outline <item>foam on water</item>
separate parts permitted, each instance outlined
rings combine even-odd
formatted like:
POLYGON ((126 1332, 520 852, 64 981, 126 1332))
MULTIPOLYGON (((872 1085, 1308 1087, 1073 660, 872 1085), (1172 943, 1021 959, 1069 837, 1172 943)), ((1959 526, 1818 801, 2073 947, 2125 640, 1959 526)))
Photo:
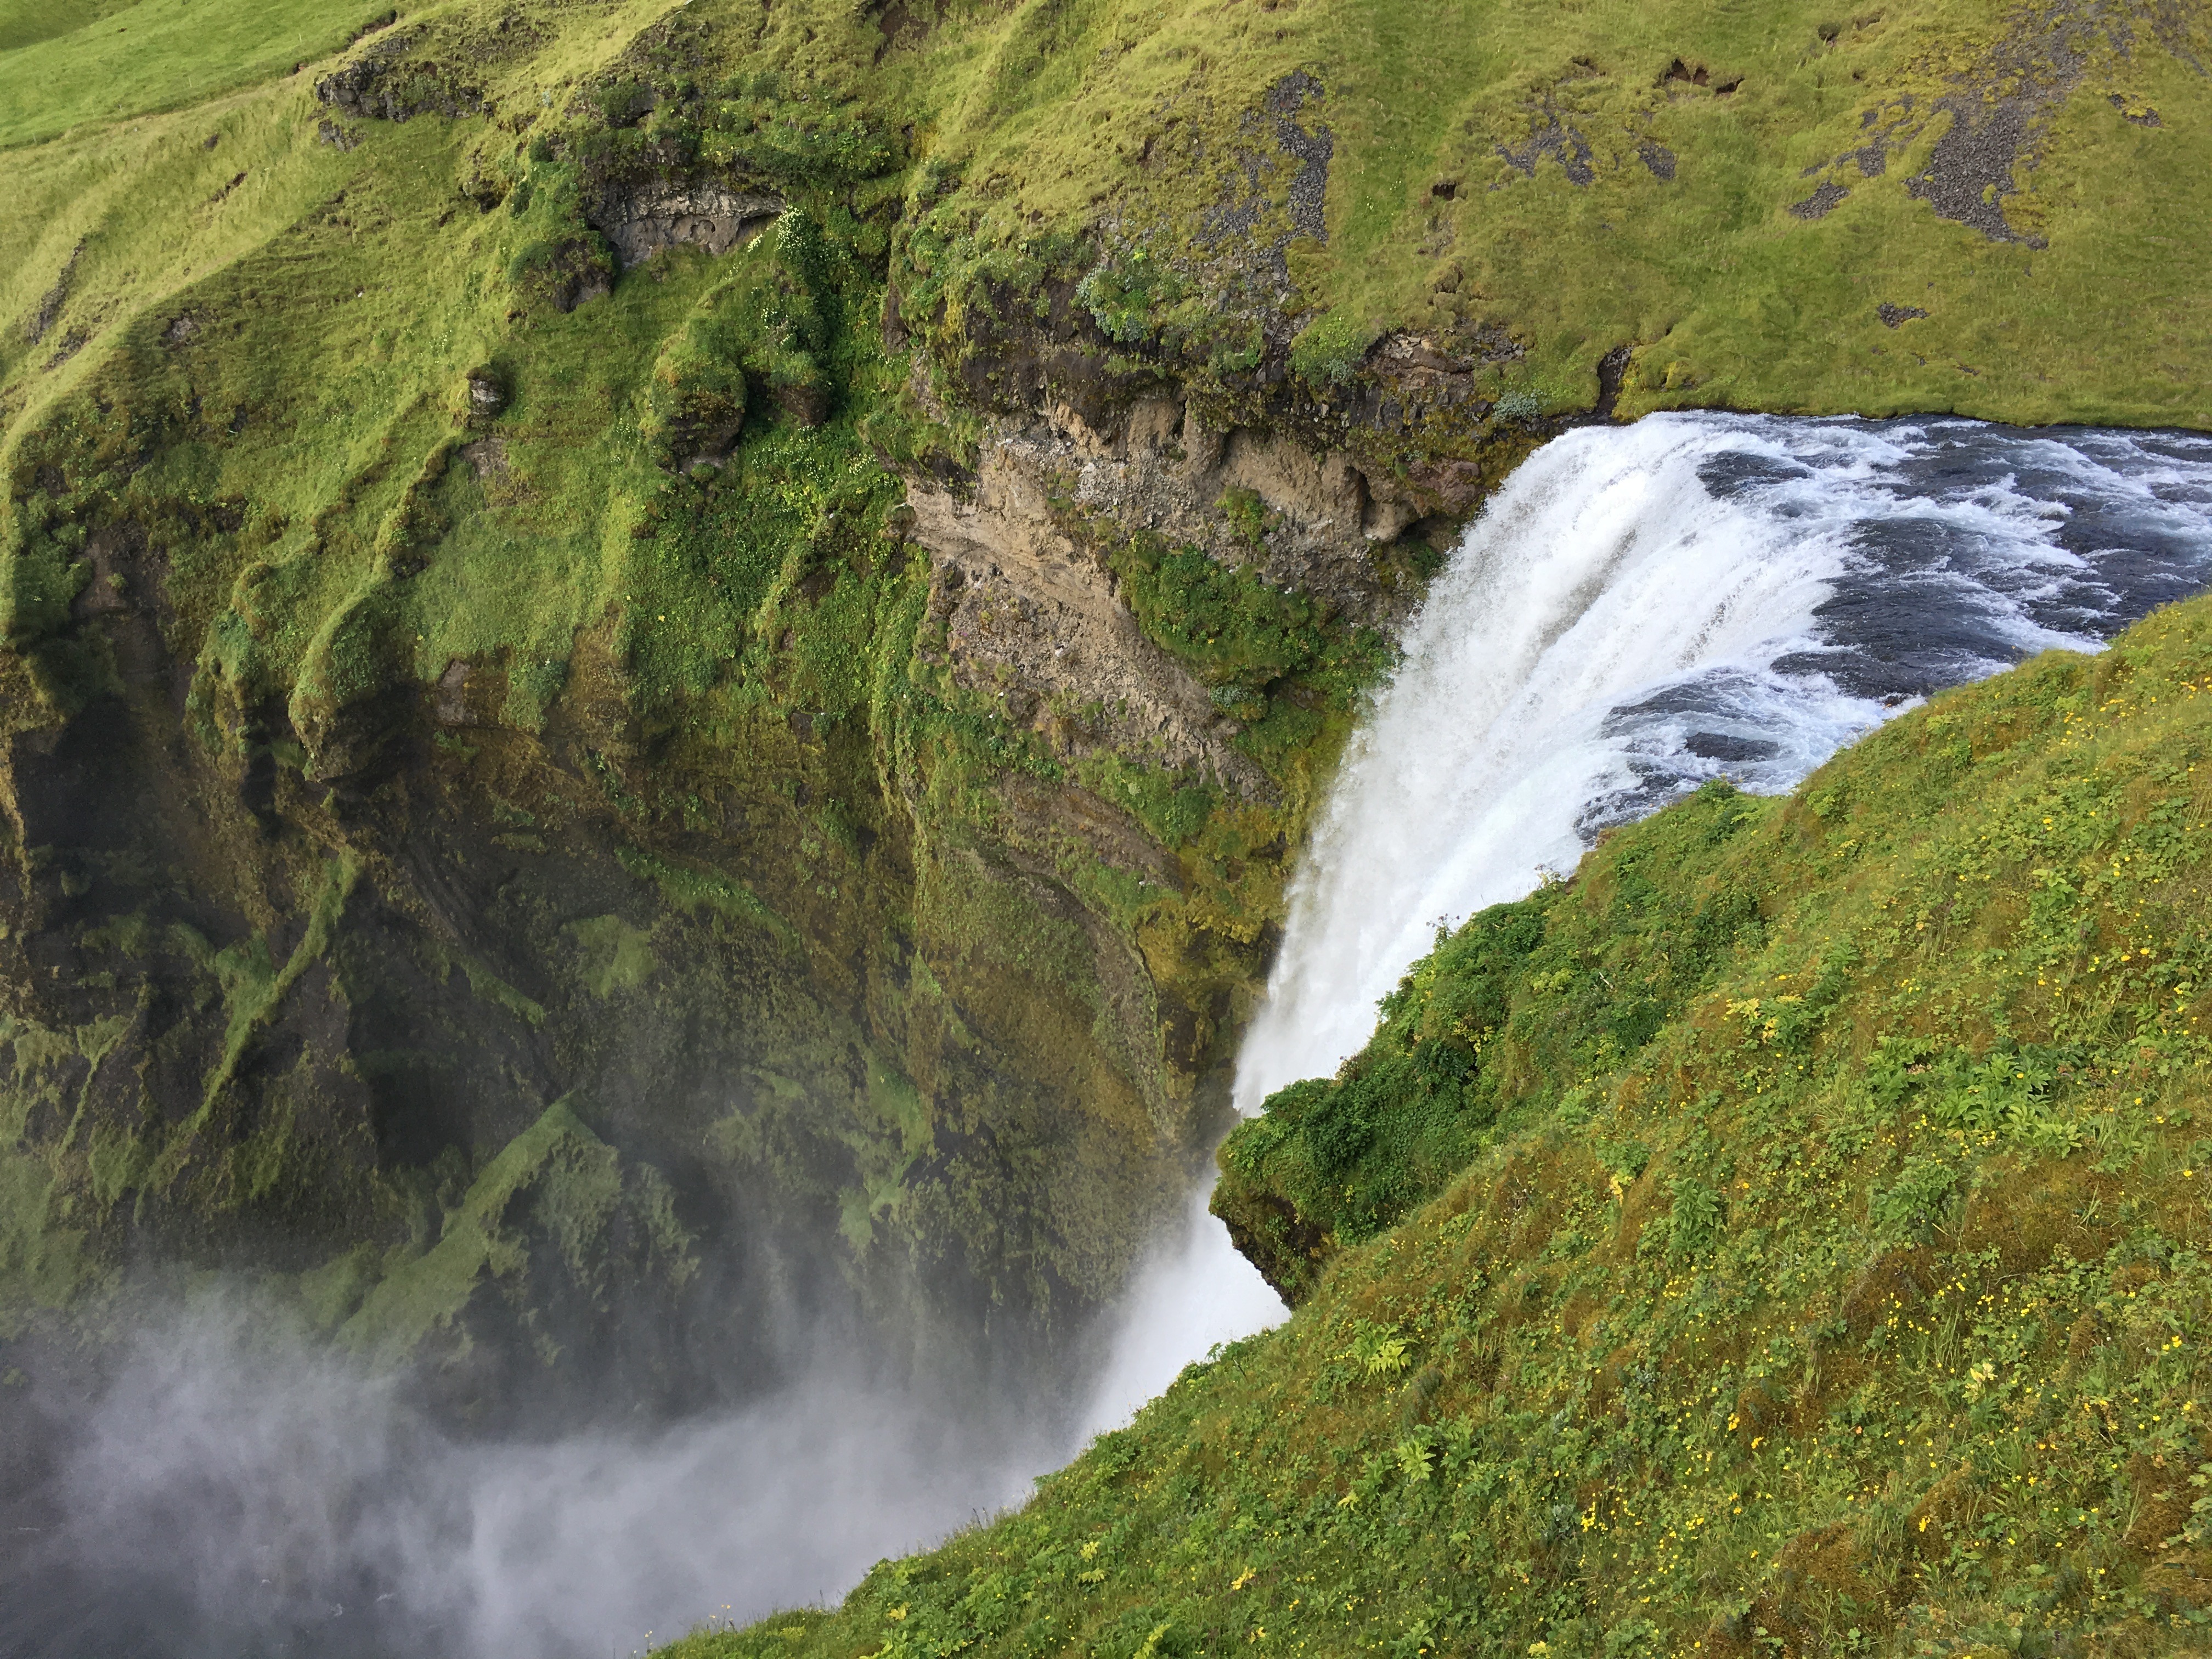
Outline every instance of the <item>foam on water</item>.
MULTIPOLYGON (((2090 648, 2158 605, 2201 590, 2212 577, 2212 438, 2081 429, 2031 432, 1954 420, 1869 422, 1690 414, 1572 431, 1537 451, 1508 481, 1462 541, 1407 635, 1404 660, 1355 736, 1292 886, 1284 944, 1238 1060, 1235 1102, 1248 1115, 1288 1082, 1330 1074, 1372 1034, 1376 1006, 1446 925, 1532 890, 1546 871, 1568 872, 1602 828, 1645 815, 1718 775, 1761 793, 1786 791, 1842 744, 1934 690, 1989 675, 2045 647, 2090 648)), ((1121 1366, 1139 1354, 1158 1384, 1214 1344, 1252 1333, 1282 1315, 1201 1206, 1133 1297, 1121 1366)), ((1103 1425, 1127 1410, 1127 1381, 1093 1414, 1103 1425)))

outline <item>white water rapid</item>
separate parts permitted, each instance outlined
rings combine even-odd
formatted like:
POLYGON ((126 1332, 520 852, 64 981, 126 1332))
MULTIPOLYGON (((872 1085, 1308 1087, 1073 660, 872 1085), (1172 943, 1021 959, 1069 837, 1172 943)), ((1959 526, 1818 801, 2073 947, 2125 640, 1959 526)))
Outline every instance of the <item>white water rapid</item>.
MULTIPOLYGON (((1403 663, 1356 734, 1293 884, 1284 943, 1238 1061, 1234 1101, 1248 1115, 1292 1080, 1330 1074, 1371 1035, 1376 1005, 1445 926, 1532 890, 1546 870, 1568 873, 1601 828, 1647 814, 1717 775, 1762 793, 1787 790, 1845 742, 1934 690, 1985 676, 2052 646, 2088 650, 2157 605, 2199 591, 2212 579, 2212 440, 2191 434, 2000 428, 1964 421, 1819 421, 1698 414, 1570 431, 1525 461, 1468 532, 1407 635, 1403 663)), ((1283 1311, 1199 1203, 1182 1236, 1139 1276, 1114 1377, 1091 1415, 1106 1427, 1212 1346, 1262 1329, 1283 1311)))

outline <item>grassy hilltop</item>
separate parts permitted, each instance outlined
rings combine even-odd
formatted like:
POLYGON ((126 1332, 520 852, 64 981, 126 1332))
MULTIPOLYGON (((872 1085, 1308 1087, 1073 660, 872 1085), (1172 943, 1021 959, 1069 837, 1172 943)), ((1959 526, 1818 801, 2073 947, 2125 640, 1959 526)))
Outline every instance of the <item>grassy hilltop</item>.
POLYGON ((675 1644, 684 1659, 792 1655, 1318 1653, 1612 1655, 2160 1655, 2212 1647, 2212 600, 2157 613, 2094 659, 2057 653, 1912 713, 1836 758, 1787 799, 1752 799, 1718 785, 1603 842, 1569 881, 1474 917, 1407 975, 1371 1043, 1333 1082, 1295 1085, 1228 1142, 1216 1202, 1301 1304, 1289 1323, 1192 1367, 1128 1429, 1103 1436, 1018 1514, 876 1571, 841 1607, 675 1644))

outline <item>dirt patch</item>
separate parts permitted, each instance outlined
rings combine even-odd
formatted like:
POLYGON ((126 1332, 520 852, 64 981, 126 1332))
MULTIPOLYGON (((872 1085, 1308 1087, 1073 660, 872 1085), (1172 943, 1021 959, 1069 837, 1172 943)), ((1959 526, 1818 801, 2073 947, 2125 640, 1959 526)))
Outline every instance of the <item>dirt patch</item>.
MULTIPOLYGON (((1954 123, 1939 143, 1926 170, 1906 181, 1908 192, 1932 205, 1938 216, 1969 225, 1996 242, 2020 240, 2004 216, 2003 198, 2016 192, 2012 172, 2028 141, 2030 123, 2038 111, 2024 94, 2000 100, 1992 106, 1980 106, 1968 95, 1940 100, 1938 109, 1948 107, 1954 123)), ((2028 237, 2029 245, 2041 246, 2041 238, 2028 237)))
POLYGON ((1849 188, 1831 180, 1821 183, 1807 198, 1790 205, 1788 210, 1792 216, 1803 220, 1815 220, 1825 216, 1850 195, 1849 188))
POLYGON ((1847 1290, 1839 1313, 1855 1335, 1864 1335, 1892 1313, 1911 1309, 1923 1301, 1937 1279, 1934 1255, 1924 1245, 1890 1249, 1870 1261, 1847 1290))
POLYGON ((1659 79, 1661 87, 1687 87, 1710 90, 1717 95, 1730 95, 1740 88, 1742 77, 1739 75, 1715 77, 1707 65, 1701 62, 1691 63, 1679 57, 1673 60, 1659 79))
POLYGON ((1334 142, 1330 127, 1317 120, 1300 121, 1309 105, 1320 103, 1327 94, 1321 82, 1301 70, 1285 77, 1265 93, 1260 109, 1245 112, 1239 126, 1243 139, 1218 199, 1202 214, 1196 240, 1211 248, 1235 248, 1256 243, 1257 262, 1278 291, 1287 292, 1286 248, 1292 239, 1304 234, 1326 245, 1325 198, 1334 142))
POLYGON ((1547 156, 1559 163, 1570 182, 1578 186, 1587 186, 1595 181, 1594 150, 1582 132, 1563 120, 1553 95, 1545 94, 1527 140, 1517 148, 1498 144, 1495 151, 1514 170, 1530 179, 1534 177, 1538 162, 1547 156))
POLYGON ((85 245, 81 239, 66 259, 53 284, 42 298, 37 309, 24 325, 25 338, 30 345, 40 344, 60 314, 68 300, 70 283, 85 245))
MULTIPOLYGON (((1883 176, 1891 159, 1942 121, 1946 122, 1924 167, 1905 181, 1907 191, 1942 218, 1969 226, 1990 240, 2040 248, 2045 240, 2012 216, 2006 204, 2022 192, 2021 175, 2036 168, 2052 121, 2097 60, 2130 58, 2144 27, 2163 47, 2197 68, 2170 9, 2157 4, 2115 7, 2090 1, 2045 12, 2025 9, 2009 16, 1986 52, 1952 79, 1948 91, 1925 106, 1907 96, 1863 113, 1863 142, 1806 171, 1803 176, 1827 175, 1810 196, 1788 209, 1801 220, 1821 217, 1850 193, 1849 171, 1864 180, 1883 176)), ((2155 112, 2112 94, 2111 100, 2127 119, 2146 126, 2161 125, 2155 112)))
POLYGON ((43 366, 43 372, 50 372, 58 368, 74 356, 88 343, 90 337, 88 331, 82 327, 72 327, 59 341, 54 352, 43 366))
POLYGON ((2123 1194, 2112 1177, 2070 1165, 2032 1173, 2019 1168, 2001 1169, 1974 1194, 1960 1225, 1960 1249, 1970 1251, 1995 1251, 2003 1272, 2016 1275, 2040 1271, 2063 1252, 2085 1262, 2100 1258, 2121 1237, 2116 1218, 2123 1194))
POLYGON ((509 469, 506 441, 502 436, 493 436, 481 439, 462 447, 459 453, 481 481, 489 482, 505 479, 508 475, 509 469))
POLYGON ((1296 120, 1309 101, 1318 101, 1326 94, 1320 82, 1301 70, 1285 77, 1268 91, 1264 103, 1275 118, 1274 131, 1278 148, 1300 162, 1286 191, 1286 209, 1294 229, 1325 245, 1328 239, 1324 210, 1328 172, 1334 149, 1334 137, 1328 126, 1316 121, 1310 131, 1296 120))
POLYGON ((1838 1604, 1854 1607, 1861 1626, 1879 1637, 1890 1624, 1882 1589, 1873 1574, 1869 1551, 1853 1527, 1840 1522, 1807 1530, 1789 1540, 1780 1553, 1765 1590, 1753 1604, 1748 1618, 1753 1634, 1769 1639, 1779 1636, 1787 1652, 1808 1652, 1838 1604))

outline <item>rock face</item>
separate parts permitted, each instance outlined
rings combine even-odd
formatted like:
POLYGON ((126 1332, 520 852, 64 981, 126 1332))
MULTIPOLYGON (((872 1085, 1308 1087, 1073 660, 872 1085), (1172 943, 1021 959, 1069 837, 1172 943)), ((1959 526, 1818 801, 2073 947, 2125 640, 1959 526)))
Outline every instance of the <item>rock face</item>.
POLYGON ((917 487, 908 497, 916 517, 913 534, 932 554, 930 615, 935 628, 923 647, 941 653, 961 684, 993 690, 1013 721, 1058 732, 1062 750, 1101 747, 1208 775, 1243 795, 1264 793, 1269 786, 1253 762, 1228 745, 1235 726, 1214 705, 1205 686, 1143 634, 1102 561, 1085 540, 1083 521, 1054 514, 1052 492, 1074 481, 1053 464, 1066 457, 1048 441, 1008 439, 995 444, 985 458, 971 500, 962 501, 941 488, 917 487), (1100 711, 1082 733, 1064 711, 1086 707, 1100 711))
MULTIPOLYGON (((368 687, 330 713, 325 781, 309 783, 290 712, 228 701, 166 646, 162 551, 119 529, 94 536, 67 635, 115 665, 111 688, 56 725, 17 733, 6 750, 0 1066, 13 1175, 74 1241, 45 1284, 64 1303, 129 1258, 293 1272, 373 1245, 329 1305, 338 1340, 418 1365, 434 1398, 479 1426, 586 1409, 594 1400, 665 1411, 763 1386, 808 1318, 870 1325, 925 1370, 1023 1354, 1048 1325, 1108 1295, 1192 1135, 1188 1095, 1160 1084, 1163 995, 1130 945, 1068 892, 1051 860, 1006 843, 921 848, 908 804, 878 795, 870 735, 806 738, 770 714, 732 750, 645 756, 604 653, 586 647, 566 712, 534 734, 514 726, 504 665, 451 659, 427 685, 368 687), (654 773, 683 776, 690 804, 654 829, 654 773), (228 734, 212 751, 175 738, 188 705, 228 734), (1062 953, 1049 975, 1016 963, 1042 937, 1062 953), (1008 925, 1002 945, 969 934, 971 914, 1008 925), (824 801, 845 837, 822 845, 824 801)), ((1008 798, 1017 842, 1085 834, 1171 881, 1176 863, 1108 803, 1036 789, 1008 798)), ((0 693, 25 706, 20 658, 0 693)))
POLYGON ((772 194, 740 192, 716 184, 679 185, 658 183, 615 195, 590 215, 591 223, 610 241, 623 269, 635 265, 662 249, 682 246, 696 246, 710 254, 720 254, 766 228, 786 209, 785 200, 772 194))
MULTIPOLYGON (((59 428, 25 472, 40 557, 0 672, 7 835, 0 902, 0 1100, 20 1122, 4 1172, 70 1231, 51 1304, 96 1292, 133 1258, 312 1276, 336 1339, 418 1366, 435 1396, 471 1421, 618 1398, 666 1410, 763 1386, 791 1346, 793 1309, 843 1321, 916 1366, 1061 1366, 1221 1127, 1231 1041, 1265 970, 1289 855, 1352 693, 1315 677, 1320 655, 1395 630, 1418 596, 1400 536, 1422 518, 1471 507, 1480 467, 1445 459, 1384 467, 1332 435, 1393 410, 1465 398, 1468 366, 1411 337, 1389 340, 1334 415, 1277 399, 1223 422, 1156 375, 1131 394, 1078 333, 1014 346, 1052 374, 986 416, 972 471, 927 453, 896 477, 844 424, 887 417, 882 392, 833 379, 835 328, 872 327, 880 291, 792 234, 773 270, 674 261, 659 285, 613 270, 683 243, 715 252, 784 210, 780 197, 659 185, 626 194, 561 241, 526 221, 507 279, 542 307, 447 388, 427 453, 307 512, 295 542, 271 514, 78 484, 101 463, 59 428), (439 583, 493 535, 507 562, 573 430, 543 419, 542 339, 595 355, 613 335, 551 320, 586 298, 617 306, 693 283, 607 407, 640 422, 641 477, 611 470, 568 501, 624 562, 609 589, 544 562, 531 580, 580 597, 562 661, 436 636, 439 583), (727 627, 691 690, 672 694, 653 652, 727 627), (1221 611, 1200 635, 1174 592, 1136 592, 1168 561, 1221 611), (740 326, 817 355, 740 361, 716 341, 740 326), (640 594, 670 569, 690 573, 676 601, 640 594), (311 592, 291 586, 308 568, 352 574, 311 592), (751 526, 787 495, 804 510, 751 526)), ((114 406, 141 398, 138 373, 192 374, 241 346, 210 305, 164 312, 158 351, 115 368, 114 406)), ((243 471, 276 424, 250 410, 221 429, 243 471)), ((149 416, 142 453, 201 437, 149 416)))
POLYGON ((942 655, 960 683, 999 695, 1009 719, 1047 734, 1065 755, 1109 750, 1200 773, 1247 799, 1271 798, 1273 786, 1231 740, 1241 728, 1191 672, 1143 634, 1108 564, 1107 544, 1133 532, 1155 535, 1170 544, 1201 546, 1224 566, 1254 570, 1268 585, 1317 597, 1334 613, 1361 624, 1395 629, 1415 597, 1372 557, 1371 542, 1393 538, 1419 514, 1399 495, 1377 503, 1363 476, 1341 451, 1317 454, 1289 437, 1251 430, 1212 431, 1180 401, 1140 400, 1115 432, 1102 434, 1063 404, 1023 427, 1002 422, 985 443, 974 485, 959 493, 928 480, 910 486, 914 538, 933 553, 931 632, 923 648, 942 655), (1240 510, 1247 540, 1227 507, 1240 510))
POLYGON ((508 404, 510 393, 502 376, 496 368, 489 366, 481 366, 470 371, 465 378, 465 418, 471 425, 480 426, 495 417, 508 404))
MULTIPOLYGON (((417 54, 422 38, 415 32, 386 34, 315 84, 315 97, 324 106, 354 116, 404 123, 416 117, 434 114, 450 118, 482 112, 487 106, 483 93, 452 66, 417 54)), ((323 138, 343 149, 351 147, 351 137, 333 127, 323 138)))
POLYGON ((1387 627, 1401 623, 1415 599, 1412 592, 1376 566, 1370 544, 1379 539, 1378 518, 1402 511, 1422 516, 1396 479, 1383 482, 1388 508, 1378 509, 1376 489, 1344 450, 1316 450, 1289 434, 1255 428, 1216 429, 1182 398, 1139 398, 1115 424, 1102 431, 1066 404, 1047 404, 1033 421, 994 426, 981 466, 987 482, 976 492, 978 510, 1034 519, 1048 493, 1079 514, 1205 550, 1218 561, 1252 567, 1270 584, 1316 595, 1357 622, 1387 627), (1031 480, 1029 495, 1018 498, 1002 486, 1018 472, 1031 480))

